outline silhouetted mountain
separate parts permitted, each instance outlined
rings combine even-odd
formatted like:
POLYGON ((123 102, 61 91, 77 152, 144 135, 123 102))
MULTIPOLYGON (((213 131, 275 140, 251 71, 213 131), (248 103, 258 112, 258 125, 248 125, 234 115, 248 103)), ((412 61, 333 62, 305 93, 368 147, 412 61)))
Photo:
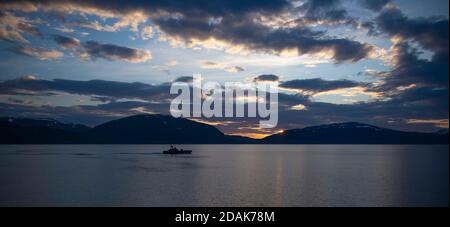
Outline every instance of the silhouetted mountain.
POLYGON ((232 135, 226 135, 227 137, 227 143, 230 144, 253 144, 260 143, 260 140, 252 138, 242 136, 232 135))
POLYGON ((243 137, 225 135, 216 128, 212 126, 181 118, 175 118, 171 116, 159 115, 137 115, 115 120, 90 128, 86 126, 77 124, 66 124, 50 119, 38 119, 16 118, 6 117, 0 118, 0 143, 5 144, 34 144, 43 144, 47 143, 51 144, 84 143, 115 144, 145 144, 188 143, 206 144, 233 143, 255 143, 254 139, 243 137))
POLYGON ((301 129, 286 130, 282 133, 269 136, 262 140, 263 143, 276 144, 436 144, 448 143, 448 134, 444 135, 435 133, 429 133, 407 132, 400 131, 382 128, 370 125, 353 122, 341 123, 308 127, 301 129))
POLYGON ((229 136, 225 135, 213 126, 186 119, 162 115, 136 115, 104 123, 93 128, 77 124, 66 124, 50 119, 1 118, 0 119, 0 144, 57 144, 80 143, 121 144, 167 144, 171 143, 178 144, 249 144, 253 143, 294 144, 419 144, 448 143, 448 132, 430 133, 405 132, 381 128, 370 125, 352 122, 317 126, 300 129, 287 130, 282 133, 273 135, 260 140, 237 136, 229 136))
POLYGON ((53 129, 58 129, 71 132, 86 132, 90 130, 91 128, 87 126, 80 124, 66 123, 62 123, 56 120, 52 119, 44 119, 46 118, 38 119, 22 118, 4 117, 0 117, 0 121, 13 123, 20 126, 27 127, 41 127, 53 129))
POLYGON ((435 132, 438 134, 443 135, 447 135, 447 137, 449 133, 449 129, 441 129, 435 132))
POLYGON ((143 143, 154 144, 159 143, 163 144, 168 143, 227 143, 227 136, 214 127, 209 125, 200 123, 182 118, 175 118, 171 116, 159 115, 136 115, 111 121, 93 128, 89 133, 90 137, 95 139, 91 142, 102 143, 143 143))
POLYGON ((66 124, 53 120, 43 119, 41 120, 21 118, 0 118, 0 144, 57 144, 78 143, 82 143, 84 140, 84 134, 91 129, 87 126, 74 124, 66 124))

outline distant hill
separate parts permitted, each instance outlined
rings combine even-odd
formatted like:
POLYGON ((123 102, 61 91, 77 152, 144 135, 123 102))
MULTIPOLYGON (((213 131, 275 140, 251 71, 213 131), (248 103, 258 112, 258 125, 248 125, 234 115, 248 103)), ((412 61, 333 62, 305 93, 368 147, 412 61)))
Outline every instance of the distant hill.
POLYGON ((350 122, 346 123, 340 123, 308 127, 300 129, 287 130, 282 133, 277 134, 266 137, 262 140, 263 143, 276 144, 444 144, 444 143, 448 144, 448 133, 430 133, 406 132, 382 128, 371 125, 354 122, 350 122))
POLYGON ((163 115, 136 115, 107 122, 92 128, 78 124, 68 124, 50 119, 32 119, 4 117, 0 119, 0 144, 67 144, 71 143, 78 144, 171 144, 252 144, 256 143, 275 144, 436 144, 448 144, 448 129, 446 132, 442 130, 437 133, 402 132, 354 122, 315 126, 301 129, 293 129, 258 140, 239 136, 227 136, 213 126, 186 119, 163 115))
POLYGON ((57 144, 80 143, 84 142, 84 133, 88 132, 90 128, 86 126, 77 124, 66 124, 50 119, 37 119, 15 118, 0 118, 0 144, 57 144))
POLYGON ((44 118, 38 119, 22 118, 4 117, 0 117, 0 122, 9 122, 20 126, 27 127, 40 127, 54 129, 58 129, 71 132, 86 132, 90 130, 91 128, 87 126, 80 124, 66 123, 62 123, 53 119, 48 119, 44 118))
POLYGON ((231 144, 254 143, 256 140, 250 138, 235 136, 227 136, 214 127, 209 125, 200 123, 186 119, 163 115, 136 115, 107 122, 92 128, 83 125, 75 124, 67 124, 51 119, 35 119, 4 117, 0 119, 0 144, 64 144, 73 143, 78 144, 82 143, 91 144, 167 144, 171 143, 186 144, 231 144))
POLYGON ((163 144, 168 143, 227 143, 227 137, 215 127, 182 118, 175 118, 171 116, 161 115, 136 115, 111 121, 93 128, 89 133, 90 138, 95 138, 92 142, 103 143, 144 143, 155 144, 159 143, 163 144))

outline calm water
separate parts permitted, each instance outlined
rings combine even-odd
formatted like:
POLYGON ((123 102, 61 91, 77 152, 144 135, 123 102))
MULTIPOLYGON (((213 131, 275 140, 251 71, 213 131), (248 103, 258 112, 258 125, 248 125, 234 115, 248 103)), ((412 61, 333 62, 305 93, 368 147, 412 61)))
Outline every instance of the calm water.
POLYGON ((166 156, 158 153, 168 146, 156 145, 9 145, 0 147, 0 206, 449 206, 449 145, 279 145, 184 145, 183 148, 195 150, 192 155, 180 156, 166 156))

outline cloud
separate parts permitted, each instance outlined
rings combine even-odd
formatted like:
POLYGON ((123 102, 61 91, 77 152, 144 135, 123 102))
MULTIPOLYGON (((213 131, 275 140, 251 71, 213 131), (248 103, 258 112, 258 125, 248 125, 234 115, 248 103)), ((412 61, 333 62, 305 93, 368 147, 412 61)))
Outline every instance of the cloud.
POLYGON ((66 33, 71 33, 75 32, 75 30, 71 28, 68 28, 63 26, 61 27, 52 28, 54 29, 61 32, 66 33))
MULTIPOLYGON (((284 128, 295 128, 310 125, 324 124, 336 122, 355 121, 369 123, 386 127, 404 130, 415 130, 436 131, 435 125, 425 125, 421 128, 416 124, 406 124, 406 119, 448 119, 448 102, 441 102, 446 99, 441 96, 446 92, 448 101, 448 91, 441 91, 440 94, 434 94, 434 99, 428 94, 429 99, 422 100, 415 94, 410 94, 408 99, 406 96, 402 97, 393 98, 389 100, 377 100, 370 102, 361 102, 349 104, 339 104, 325 103, 308 100, 298 102, 290 101, 291 105, 281 105, 281 103, 287 104, 285 98, 280 100, 280 107, 283 106, 279 111, 279 127, 284 128), (299 103, 307 108, 307 111, 299 111, 291 108, 299 103), (425 109, 433 109, 433 111, 422 111, 425 109)), ((414 92, 421 93, 417 91, 411 90, 404 93, 414 92)))
POLYGON ((232 73, 236 73, 241 72, 245 70, 243 67, 237 66, 229 66, 219 63, 208 61, 206 61, 201 63, 201 68, 208 69, 221 69, 228 72, 232 73))
POLYGON ((36 76, 32 75, 27 75, 22 77, 21 78, 21 79, 26 81, 27 80, 36 80, 37 79, 36 76))
POLYGON ((77 48, 80 46, 80 42, 79 40, 75 38, 58 35, 54 35, 54 39, 57 44, 61 47, 67 49, 72 49, 77 48))
POLYGON ((139 50, 126 47, 119 46, 111 44, 102 44, 95 41, 88 41, 82 44, 84 52, 85 50, 83 57, 87 57, 93 60, 97 58, 101 58, 109 60, 120 60, 129 62, 134 63, 146 62, 152 58, 150 51, 144 50, 139 50))
POLYGON ((430 124, 434 125, 439 128, 449 128, 449 119, 408 119, 407 122, 409 124, 430 124))
POLYGON ((180 82, 191 83, 193 82, 193 78, 189 76, 182 76, 184 77, 180 77, 174 80, 174 82, 180 82))
POLYGON ((220 69, 224 67, 222 64, 208 61, 204 61, 206 62, 202 62, 201 67, 207 69, 220 69))
POLYGON ((323 92, 340 89, 357 87, 365 84, 357 82, 348 80, 337 80, 331 81, 325 80, 318 78, 313 79, 308 79, 294 80, 282 82, 279 86, 283 88, 299 90, 315 93, 323 92))
POLYGON ((119 46, 111 44, 102 44, 95 41, 89 41, 81 43, 79 40, 71 37, 62 36, 58 35, 54 35, 54 39, 57 44, 61 47, 67 49, 73 49, 78 56, 83 59, 89 59, 96 60, 97 58, 101 58, 112 61, 119 60, 135 63, 146 62, 152 58, 151 52, 146 50, 139 50, 126 47, 119 46))
POLYGON ((97 21, 92 21, 82 20, 78 20, 80 21, 76 21, 64 22, 65 26, 72 27, 77 27, 86 28, 98 31, 111 32, 116 32, 118 29, 114 27, 108 25, 104 25, 97 21))
POLYGON ((356 62, 369 56, 373 50, 372 46, 348 39, 340 38, 326 38, 324 32, 314 31, 306 27, 284 28, 274 29, 270 27, 252 22, 252 18, 246 18, 239 22, 229 19, 223 19, 220 24, 211 25, 206 22, 186 18, 182 19, 162 18, 164 19, 157 19, 156 23, 163 32, 170 35, 170 41, 176 44, 180 43, 190 47, 201 46, 209 48, 213 48, 224 49, 231 53, 236 53, 248 51, 255 51, 276 54, 280 54, 289 50, 294 50, 299 55, 303 55, 307 54, 332 59, 339 63, 346 62, 356 62))
POLYGON ((378 29, 392 36, 393 44, 391 48, 391 60, 392 70, 387 72, 383 72, 384 79, 379 86, 374 87, 374 90, 384 92, 388 97, 405 102, 411 102, 412 98, 416 99, 414 103, 422 102, 436 105, 433 110, 442 108, 446 105, 436 106, 440 102, 448 102, 448 94, 449 72, 448 64, 449 60, 448 46, 449 32, 448 28, 449 24, 447 19, 437 17, 414 19, 407 18, 397 7, 385 7, 376 20, 378 29), (421 51, 411 44, 413 42, 417 43, 423 48, 432 52, 433 56, 429 59, 420 58, 421 51))
POLYGON ((239 66, 228 66, 223 69, 226 71, 232 73, 236 73, 244 71, 244 68, 239 66))
POLYGON ((294 110, 299 110, 297 111, 307 110, 307 107, 305 105, 301 104, 298 104, 293 106, 289 109, 294 110))
POLYGON ((324 31, 318 31, 299 23, 293 26, 273 26, 262 22, 261 18, 271 19, 283 15, 289 15, 286 20, 291 21, 304 17, 309 20, 314 19, 321 21, 327 20, 331 23, 349 23, 350 19, 338 0, 305 1, 301 7, 296 8, 290 0, 263 0, 259 1, 245 0, 237 2, 231 1, 215 0, 206 4, 199 4, 195 1, 184 2, 180 1, 167 2, 160 0, 156 0, 149 4, 143 1, 129 1, 125 3, 118 1, 98 1, 81 2, 72 0, 60 1, 24 1, 19 3, 7 1, 1 3, 0 8, 7 10, 20 10, 54 12, 64 13, 69 12, 87 15, 96 15, 102 18, 118 18, 117 22, 112 25, 103 25, 98 22, 81 21, 67 22, 66 25, 87 27, 103 31, 113 31, 125 27, 130 27, 132 31, 137 31, 138 25, 150 20, 161 34, 160 39, 165 40, 177 45, 181 44, 190 47, 201 46, 207 48, 216 48, 223 49, 231 53, 245 53, 251 51, 275 54, 280 54, 289 50, 294 50, 299 55, 316 55, 331 59, 338 63, 347 62, 355 62, 371 56, 373 46, 346 38, 337 38, 328 36, 324 31), (296 12, 300 10, 300 15, 296 12))
MULTIPOLYGON (((400 104, 397 100, 341 105, 326 103, 314 102, 302 96, 279 93, 279 100, 280 104, 278 129, 289 129, 321 124, 350 121, 358 121, 386 127, 408 130, 417 130, 417 126, 423 126, 422 130, 435 131, 434 124, 408 124, 406 119, 448 119, 448 111, 443 108, 435 111, 423 111, 422 107, 432 108, 437 107, 423 102, 420 106, 409 103, 399 109, 400 104)), ((82 105, 66 107, 40 106, 25 106, 18 103, 0 103, 0 115, 7 116, 46 117, 57 117, 62 120, 80 123, 98 124, 105 121, 138 113, 143 110, 148 112, 168 114, 169 102, 116 101, 110 103, 91 106, 82 105)), ((93 86, 104 87, 112 92, 102 92, 103 95, 116 94, 121 97, 127 97, 142 96, 140 92, 135 93, 137 86, 132 83, 115 82, 121 86, 106 87, 110 82, 104 84, 87 81, 80 81, 79 88, 73 88, 79 92, 90 93, 93 86), (111 91, 115 89, 121 89, 121 95, 111 91), (129 86, 127 90, 123 88, 129 86)), ((227 133, 241 132, 240 128, 257 124, 258 119, 248 118, 235 118, 236 123, 227 125, 216 125, 222 130, 227 133)), ((147 96, 146 100, 163 100, 160 95, 153 98, 147 96)), ((10 84, 0 85, 0 91, 5 92, 4 88, 9 88, 10 84)), ((219 119, 213 121, 230 121, 225 118, 219 119)), ((37 84, 32 87, 37 89, 43 85, 37 84)))
MULTIPOLYGON (((369 91, 372 91, 383 94, 385 102, 376 102, 372 104, 370 108, 382 110, 383 115, 398 115, 394 119, 403 114, 403 119, 441 119, 448 118, 448 94, 449 74, 448 61, 449 63, 448 46, 448 20, 440 17, 435 17, 411 19, 406 16, 395 6, 389 5, 382 9, 375 21, 377 29, 382 32, 392 36, 392 40, 393 44, 390 50, 390 62, 391 70, 383 72, 377 72, 376 74, 381 76, 381 81, 374 86, 365 88, 369 91), (431 58, 423 58, 419 56, 423 53, 420 49, 429 50, 432 54, 431 58)), ((375 111, 373 114, 382 115, 375 111)))
MULTIPOLYGON (((129 27, 139 37, 147 24, 151 24, 153 36, 160 35, 159 40, 169 41, 173 46, 181 45, 192 48, 198 47, 223 50, 232 53, 268 53, 275 56, 289 54, 315 57, 338 63, 354 62, 371 57, 376 48, 361 41, 325 32, 328 26, 355 26, 357 18, 351 17, 339 0, 309 0, 295 1, 273 0, 210 1, 206 4, 199 4, 195 1, 169 1, 155 0, 150 3, 143 1, 105 1, 101 0, 83 1, 64 0, 10 1, 0 1, 1 14, 0 39, 26 43, 28 36, 37 36, 33 22, 15 15, 24 15, 28 12, 37 12, 78 15, 80 19, 66 18, 61 22, 66 26, 75 26, 109 32, 113 32, 129 27), (25 25, 14 22, 13 29, 6 29, 5 14, 13 15, 25 25), (83 20, 83 16, 87 18, 99 18, 98 21, 83 20)), ((381 81, 374 87, 357 82, 344 80, 332 81, 317 79, 286 81, 284 85, 313 93, 347 92, 343 95, 353 95, 355 91, 365 91, 384 94, 384 98, 364 102, 341 104, 323 103, 313 99, 313 95, 280 93, 280 126, 286 129, 311 125, 347 121, 358 121, 402 129, 433 129, 433 124, 406 123, 415 122, 448 119, 448 19, 439 17, 421 18, 409 18, 387 1, 379 0, 366 1, 358 0, 368 9, 379 12, 374 22, 360 25, 374 34, 386 34, 392 37, 393 45, 390 51, 391 59, 390 70, 376 73, 381 81), (433 52, 429 59, 422 58, 422 49, 433 52)), ((39 91, 50 93, 54 91, 90 95, 110 101, 107 105, 89 106, 76 106, 64 108, 48 107, 26 107, 2 104, 0 111, 1 115, 34 114, 42 116, 63 116, 68 120, 101 121, 142 111, 163 112, 169 110, 161 102, 168 102, 168 85, 155 85, 106 81, 34 80, 3 81, 0 85, 1 94, 15 95, 25 91, 29 95, 39 91), (118 102, 121 98, 146 100, 148 102, 118 102)), ((58 45, 84 58, 93 59, 100 58, 138 62, 146 58, 139 50, 100 43, 76 42, 60 39, 58 45)), ((240 61, 205 64, 210 67, 224 70, 228 67, 239 67, 240 61)), ((242 125, 250 124, 252 120, 242 119, 242 125)), ((228 131, 236 131, 230 124, 228 131)))
POLYGON ((13 52, 24 55, 36 58, 40 60, 55 60, 63 57, 65 53, 60 52, 60 51, 42 48, 36 47, 16 47, 11 49, 13 52))
MULTIPOLYGON (((17 115, 31 117, 49 117, 58 116, 67 121, 95 124, 120 117, 136 114, 140 111, 168 114, 170 102, 174 96, 169 94, 170 84, 166 83, 157 85, 96 80, 86 81, 63 80, 59 79, 51 80, 40 80, 33 77, 26 77, 17 79, 0 82, 0 96, 6 95, 10 98, 19 95, 48 94, 54 92, 62 92, 70 94, 85 95, 102 98, 110 103, 91 106, 82 105, 66 107, 40 106, 24 106, 20 103, 0 103, 0 115, 7 116, 17 115), (121 101, 124 99, 141 101, 121 101)), ((439 90, 427 88, 409 89, 397 96, 393 96, 388 100, 376 100, 372 102, 362 102, 350 104, 340 104, 324 103, 311 100, 309 95, 279 93, 279 128, 288 129, 320 124, 349 121, 358 121, 392 128, 412 130, 419 126, 424 130, 435 130, 434 124, 408 124, 407 119, 448 119, 448 90, 439 90), (422 111, 429 108, 434 111, 422 111)), ((234 133, 239 132, 239 127, 245 127, 254 123, 256 124, 258 119, 242 118, 236 118, 236 124, 218 125, 220 129, 227 133, 234 133)), ((177 81, 189 81, 190 77, 180 77, 177 81)), ((230 121, 225 119, 214 119, 214 121, 230 121)))
POLYGON ((170 84, 153 85, 141 83, 132 83, 108 81, 100 80, 80 81, 60 79, 50 80, 40 80, 33 77, 25 77, 21 78, 0 82, 0 94, 8 94, 12 95, 17 94, 21 94, 27 91, 30 93, 35 92, 54 91, 82 95, 92 95, 108 97, 115 99, 136 99, 160 101, 164 101, 165 98, 171 97, 170 92, 170 84))
POLYGON ((151 26, 147 26, 145 27, 141 30, 140 35, 142 40, 147 40, 153 37, 154 33, 153 28, 151 26))
POLYGON ((359 0, 360 4, 364 7, 371 10, 375 11, 379 11, 383 9, 387 4, 391 2, 391 0, 359 0))
POLYGON ((166 65, 167 66, 175 66, 179 63, 175 60, 171 60, 167 62, 166 65))
POLYGON ((171 74, 171 68, 179 64, 178 63, 176 60, 170 60, 168 61, 164 64, 153 65, 152 68, 158 70, 162 71, 169 75, 171 74))
POLYGON ((342 5, 340 0, 307 0, 298 8, 304 15, 300 18, 296 20, 297 23, 305 25, 329 25, 327 26, 342 24, 348 24, 350 25, 355 23, 355 19, 348 15, 348 13, 342 5))
POLYGON ((411 40, 420 43, 425 48, 434 52, 448 52, 449 28, 449 20, 439 17, 431 17, 427 18, 411 19, 407 17, 397 8, 392 6, 384 9, 376 19, 377 26, 382 31, 395 37, 403 41, 411 40))
POLYGON ((260 75, 254 78, 254 81, 257 82, 265 82, 269 81, 270 82, 279 81, 279 77, 275 75, 271 74, 262 74, 264 75, 260 75))
POLYGON ((412 85, 418 88, 423 86, 432 87, 436 89, 441 88, 448 88, 449 71, 448 66, 448 53, 439 53, 434 55, 431 60, 422 59, 417 56, 421 53, 416 49, 412 48, 408 43, 405 42, 395 43, 392 49, 393 55, 392 63, 393 65, 393 70, 384 73, 383 83, 376 88, 383 91, 390 91, 392 92, 396 90, 400 87, 408 87, 412 85))
POLYGON ((18 17, 11 13, 7 12, 0 11, 0 40, 4 40, 12 42, 29 43, 29 41, 22 35, 27 34, 33 36, 39 36, 41 35, 40 31, 31 24, 31 21, 23 17, 18 17))

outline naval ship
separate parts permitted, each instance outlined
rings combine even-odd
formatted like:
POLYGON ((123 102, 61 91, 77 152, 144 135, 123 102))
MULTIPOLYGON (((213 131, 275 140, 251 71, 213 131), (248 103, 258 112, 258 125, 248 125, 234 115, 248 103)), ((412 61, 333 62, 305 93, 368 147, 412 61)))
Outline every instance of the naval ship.
POLYGON ((179 154, 191 154, 192 152, 192 150, 187 150, 179 149, 171 145, 170 148, 171 149, 165 150, 164 149, 163 154, 172 154, 170 155, 179 154))

